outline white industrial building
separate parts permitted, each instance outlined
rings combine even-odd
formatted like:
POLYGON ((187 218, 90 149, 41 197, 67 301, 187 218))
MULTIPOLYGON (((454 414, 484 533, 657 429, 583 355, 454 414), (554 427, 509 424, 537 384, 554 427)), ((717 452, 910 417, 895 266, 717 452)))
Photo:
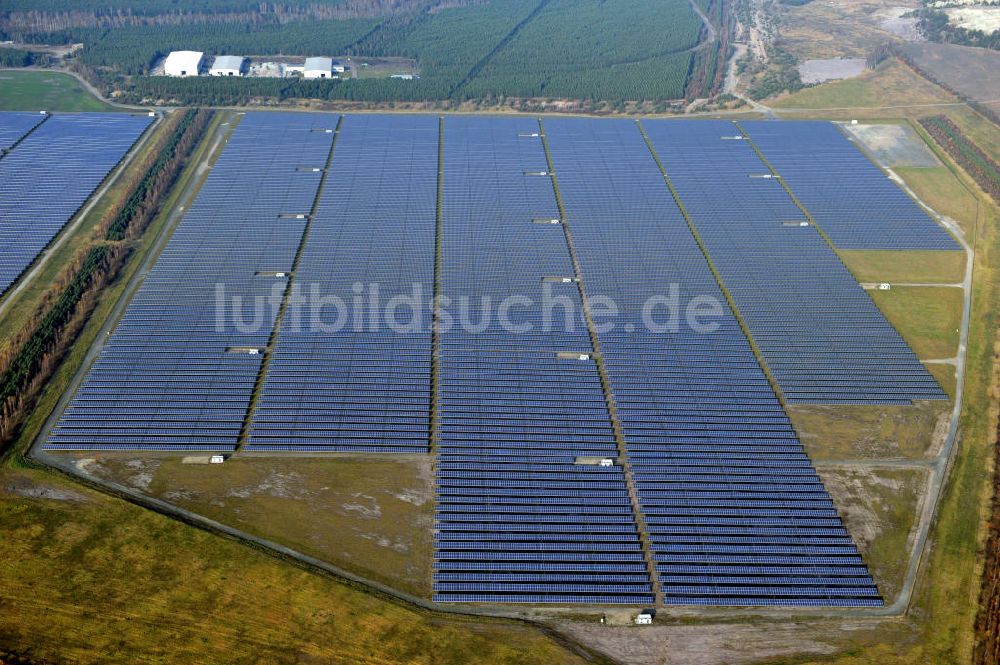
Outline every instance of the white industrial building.
POLYGON ((216 57, 210 70, 209 74, 213 76, 243 76, 246 59, 241 56, 221 55, 216 57))
POLYGON ((304 69, 303 75, 305 79, 313 79, 332 78, 333 64, 332 58, 326 57, 311 57, 306 59, 304 69))
POLYGON ((164 64, 164 74, 168 76, 182 77, 199 75, 204 56, 203 52, 189 51, 173 51, 167 57, 164 64))
POLYGON ((331 63, 331 68, 333 72, 338 73, 346 73, 346 67, 344 63, 338 60, 333 60, 331 63))

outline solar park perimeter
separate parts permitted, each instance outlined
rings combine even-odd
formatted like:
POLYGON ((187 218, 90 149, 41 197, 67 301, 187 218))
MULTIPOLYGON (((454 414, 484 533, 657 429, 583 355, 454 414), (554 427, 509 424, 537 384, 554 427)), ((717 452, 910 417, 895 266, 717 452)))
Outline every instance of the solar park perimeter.
POLYGON ((955 241, 829 123, 579 119, 247 113, 240 122, 204 185, 44 443, 45 450, 295 454, 430 455, 435 473, 434 600, 446 602, 878 607, 883 600, 787 417, 783 404, 891 404, 946 399, 940 387, 840 261, 836 249, 955 250, 955 241), (665 331, 648 326, 648 302, 669 292, 683 307, 697 301, 719 303, 710 331, 686 324, 665 331), (382 304, 412 296, 416 284, 429 302, 427 316, 412 318, 405 330, 369 323, 383 313, 372 304, 372 284, 382 304), (455 326, 445 304, 488 300, 516 300, 517 331, 497 316, 455 326), (354 305, 352 322, 319 318, 305 323, 296 304, 307 288, 354 305), (556 297, 567 317, 562 326, 546 326, 545 299, 556 297), (597 303, 611 300, 616 310, 609 327, 599 325, 597 303), (232 316, 220 315, 220 302, 234 303, 232 316))

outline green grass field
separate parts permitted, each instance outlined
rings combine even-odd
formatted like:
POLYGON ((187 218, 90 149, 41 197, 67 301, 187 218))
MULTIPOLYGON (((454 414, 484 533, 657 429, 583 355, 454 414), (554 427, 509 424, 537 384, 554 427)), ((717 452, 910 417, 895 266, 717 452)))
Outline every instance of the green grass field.
POLYGON ((954 399, 957 379, 956 376, 955 366, 950 364, 932 363, 926 363, 925 366, 929 372, 938 382, 950 399, 954 399))
POLYGON ((95 97, 85 90, 76 79, 67 74, 55 71, 13 70, 1 70, 0 75, 0 110, 11 111, 37 111, 41 110, 71 112, 96 111, 116 111, 116 108, 95 97))
POLYGON ((976 197, 968 191, 946 167, 922 168, 901 167, 893 170, 912 187, 920 187, 922 200, 940 214, 958 221, 965 235, 971 234, 971 224, 976 218, 976 197))
POLYGON ((897 286, 888 291, 874 290, 868 292, 891 324, 897 329, 920 359, 937 359, 950 358, 956 355, 962 311, 962 289, 950 287, 901 287, 897 286))

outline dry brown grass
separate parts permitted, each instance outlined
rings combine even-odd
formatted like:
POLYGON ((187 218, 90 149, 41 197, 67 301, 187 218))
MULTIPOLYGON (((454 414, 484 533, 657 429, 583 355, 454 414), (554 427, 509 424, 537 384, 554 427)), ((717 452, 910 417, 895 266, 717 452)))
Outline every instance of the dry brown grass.
POLYGON ((854 250, 840 250, 838 253, 842 260, 858 281, 870 283, 892 282, 959 283, 963 280, 966 260, 965 252, 922 251, 854 250))
POLYGON ((88 472, 115 481, 207 517, 306 553, 362 576, 414 594, 429 597, 432 550, 433 506, 432 474, 429 457, 375 456, 314 458, 236 457, 221 465, 182 463, 180 459, 110 458, 86 461, 78 465, 88 472))
POLYGON ((580 658, 530 626, 514 623, 448 616, 408 607, 300 569, 245 546, 67 482, 45 471, 0 470, 0 615, 0 643, 12 651, 25 652, 44 662, 103 663, 351 664, 580 663, 580 658))
POLYGON ((789 416, 809 455, 817 460, 888 459, 921 459, 936 451, 944 434, 950 412, 950 404, 943 401, 928 401, 909 406, 857 406, 793 405, 788 407, 789 416))
MULTIPOLYGON (((831 82, 777 98, 768 104, 778 109, 804 109, 808 110, 851 109, 854 114, 846 117, 858 117, 856 109, 880 109, 910 105, 949 103, 958 101, 955 97, 917 75, 909 68, 897 60, 888 60, 875 69, 852 79, 831 82)), ((893 115, 898 117, 900 109, 893 109, 893 115)))

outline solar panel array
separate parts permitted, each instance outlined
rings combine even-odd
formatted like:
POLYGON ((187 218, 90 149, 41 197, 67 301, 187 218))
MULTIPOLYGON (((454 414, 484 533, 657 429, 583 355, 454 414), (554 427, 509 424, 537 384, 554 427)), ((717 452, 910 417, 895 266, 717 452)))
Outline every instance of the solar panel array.
POLYGON ((785 179, 801 202, 839 248, 870 250, 959 250, 959 246, 944 228, 940 226, 895 183, 884 174, 832 123, 819 121, 747 121, 740 124, 780 176, 785 179))
POLYGON ((123 157, 150 123, 150 117, 121 114, 91 114, 53 116, 0 159, 0 293, 5 292, 52 240, 123 157))
POLYGON ((247 451, 307 450, 345 452, 427 452, 429 435, 432 344, 430 300, 433 295, 438 147, 438 118, 426 116, 364 115, 345 117, 336 145, 330 171, 295 276, 295 284, 307 304, 299 317, 290 312, 284 318, 254 417, 247 451), (410 307, 398 307, 389 321, 386 307, 396 298, 415 297, 414 284, 424 302, 414 317, 410 307), (348 308, 330 305, 316 311, 313 307, 337 299, 348 308))
POLYGON ((16 112, 0 111, 0 156, 26 134, 50 116, 39 113, 16 112))
MULTIPOLYGON (((252 114, 244 116, 207 181, 46 442, 49 449, 234 450, 246 434, 246 451, 426 452, 436 424, 434 598, 453 602, 647 604, 654 597, 626 476, 629 463, 667 604, 881 606, 877 590, 725 299, 634 121, 547 119, 543 124, 557 176, 550 175, 540 123, 526 118, 450 117, 443 122, 428 116, 366 115, 337 118, 319 114, 252 114), (627 456, 622 460, 597 360, 605 365, 627 456), (436 282, 443 301, 436 354, 428 304, 436 282), (582 286, 591 304, 600 348, 595 349, 583 318, 582 286)), ((773 179, 750 178, 763 168, 745 140, 722 141, 718 132, 736 133, 728 124, 650 124, 648 128, 712 254, 771 358, 820 355, 811 370, 839 378, 853 367, 842 356, 828 363, 821 344, 788 351, 777 344, 848 305, 856 322, 891 338, 842 266, 773 179), (771 281, 800 275, 802 294, 770 299, 771 281), (823 305, 806 302, 809 295, 833 299, 823 305)))
POLYGON ((617 447, 582 311, 580 294, 562 226, 550 178, 542 174, 548 169, 537 122, 530 119, 449 118, 445 123, 442 215, 441 294, 455 325, 441 332, 434 590, 437 601, 561 603, 649 603, 654 599, 621 466, 576 465, 577 457, 617 458, 617 447), (520 298, 503 322, 498 311, 513 297, 520 298), (472 304, 468 325, 460 325, 463 301, 472 304), (487 301, 493 306, 481 311, 480 304, 487 301), (546 301, 554 305, 547 318, 546 301))
POLYGON ((311 130, 331 126, 329 115, 253 113, 244 116, 194 202, 144 282, 47 441, 49 449, 233 450, 236 446, 268 341, 287 280, 259 273, 290 272, 307 220, 279 218, 288 213, 309 213, 322 173, 298 171, 299 165, 325 164, 334 134, 311 130))
POLYGON ((668 120, 643 122, 649 137, 711 257, 788 402, 910 404, 912 399, 946 399, 943 391, 824 240, 791 199, 777 179, 765 177, 769 171, 733 124, 722 120, 679 124, 668 120))
POLYGON ((634 121, 558 119, 544 121, 559 184, 588 296, 610 296, 619 306, 614 328, 599 334, 600 348, 609 376, 666 603, 712 605, 820 605, 875 606, 883 601, 730 310, 721 306, 718 316, 701 319, 718 327, 714 330, 694 325, 683 312, 694 299, 703 296, 724 304, 723 297, 634 121), (670 327, 667 304, 649 311, 650 298, 670 297, 673 288, 682 314, 674 331, 657 333, 652 325, 670 327))

